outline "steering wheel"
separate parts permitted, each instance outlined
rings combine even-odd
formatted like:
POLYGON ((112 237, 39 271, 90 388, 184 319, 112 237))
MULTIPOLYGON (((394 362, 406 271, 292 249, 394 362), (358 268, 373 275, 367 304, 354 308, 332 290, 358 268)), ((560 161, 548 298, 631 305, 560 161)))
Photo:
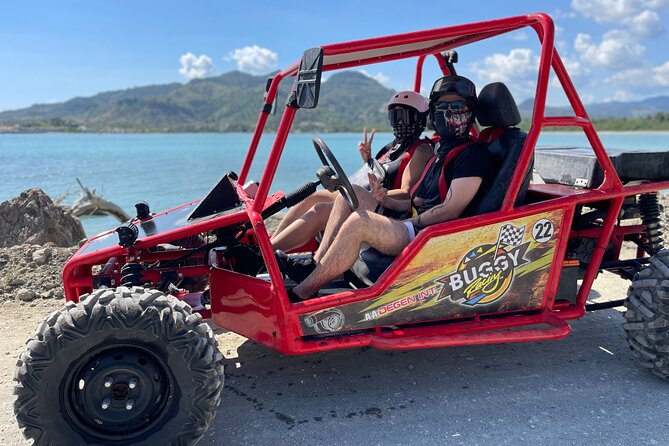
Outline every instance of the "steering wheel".
POLYGON ((313 142, 315 150, 323 164, 323 167, 317 171, 317 175, 322 184, 328 191, 332 192, 339 191, 345 200, 352 209, 357 209, 359 204, 356 194, 348 178, 326 143, 320 137, 314 137, 313 142))

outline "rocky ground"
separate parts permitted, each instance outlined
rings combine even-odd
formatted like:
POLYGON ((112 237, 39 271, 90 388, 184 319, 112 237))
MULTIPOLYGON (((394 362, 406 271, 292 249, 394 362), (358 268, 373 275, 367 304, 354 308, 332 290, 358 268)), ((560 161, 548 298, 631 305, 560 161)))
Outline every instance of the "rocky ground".
POLYGON ((38 299, 64 299, 61 276, 64 264, 76 251, 76 247, 71 248, 57 247, 49 242, 44 245, 21 245, 0 249, 0 301, 10 300, 31 301, 38 299))

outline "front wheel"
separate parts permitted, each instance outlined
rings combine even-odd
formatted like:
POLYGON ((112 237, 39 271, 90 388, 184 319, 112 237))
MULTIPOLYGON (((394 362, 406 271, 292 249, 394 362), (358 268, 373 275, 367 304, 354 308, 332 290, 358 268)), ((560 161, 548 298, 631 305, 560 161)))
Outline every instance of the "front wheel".
POLYGON ((192 445, 200 439, 213 419, 223 385, 222 358, 211 330, 189 306, 175 298, 154 290, 121 287, 115 290, 102 289, 81 298, 80 304, 69 303, 46 318, 19 358, 15 375, 15 414, 26 438, 33 439, 35 445, 103 444, 108 445, 192 445))
POLYGON ((630 286, 625 304, 627 310, 624 316, 626 320, 624 326, 626 337, 631 349, 642 365, 658 376, 669 380, 669 250, 663 250, 651 258, 649 265, 639 272, 630 286))

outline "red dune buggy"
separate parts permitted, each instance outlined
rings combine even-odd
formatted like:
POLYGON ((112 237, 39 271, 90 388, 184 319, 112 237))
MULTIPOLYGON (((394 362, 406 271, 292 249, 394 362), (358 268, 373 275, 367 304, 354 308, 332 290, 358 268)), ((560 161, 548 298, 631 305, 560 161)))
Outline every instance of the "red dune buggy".
MULTIPOLYGON (((586 302, 594 279, 604 269, 632 281, 626 301, 625 328, 630 346, 643 365, 662 378, 669 378, 669 252, 663 250, 658 192, 669 188, 669 154, 606 153, 554 45, 554 24, 546 14, 528 15, 323 46, 306 50, 301 60, 270 78, 248 153, 238 174, 228 172, 205 198, 153 215, 145 203, 137 203, 137 217, 117 229, 90 238, 68 262, 63 273, 67 304, 46 318, 18 360, 15 411, 19 425, 36 444, 193 444, 200 439, 214 417, 224 380, 222 358, 211 330, 202 318, 282 353, 300 354, 363 346, 385 349, 404 349, 551 340, 569 335, 569 320, 583 316, 586 310, 623 305, 622 301, 591 305, 586 302), (416 60, 415 91, 421 91, 424 61, 435 60, 443 74, 454 73, 454 49, 523 28, 532 30, 542 44, 534 104, 528 133, 518 129, 520 115, 507 86, 497 82, 480 89, 477 134, 498 162, 497 177, 474 216, 435 225, 422 230, 397 258, 386 258, 371 250, 364 250, 355 266, 344 276, 325 286, 315 299, 291 303, 269 239, 266 218, 304 199, 319 185, 342 192, 355 207, 355 193, 326 143, 316 137, 313 142, 324 167, 317 172, 318 179, 289 194, 268 193, 294 118, 301 109, 317 107, 323 72, 409 58, 416 60), (247 178, 281 82, 292 79, 293 84, 261 179, 256 183, 247 178), (582 130, 591 146, 587 149, 534 150, 542 128, 570 126, 582 130), (555 75, 575 113, 568 116, 544 116, 550 75, 555 75), (635 258, 620 259, 623 240, 637 245, 635 258)), ((302 250, 314 250, 315 240, 302 250)))

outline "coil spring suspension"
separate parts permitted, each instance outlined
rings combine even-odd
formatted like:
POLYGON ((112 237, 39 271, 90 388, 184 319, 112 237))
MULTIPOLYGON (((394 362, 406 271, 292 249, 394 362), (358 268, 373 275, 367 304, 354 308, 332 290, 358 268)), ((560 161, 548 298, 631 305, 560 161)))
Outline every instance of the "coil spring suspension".
POLYGON ((121 276, 122 274, 121 284, 124 286, 142 286, 142 281, 144 266, 138 263, 131 262, 125 264, 121 269, 121 276))
POLYGON ((652 193, 641 194, 639 200, 640 210, 642 222, 646 227, 646 232, 648 240, 647 245, 654 251, 648 254, 654 254, 663 249, 663 234, 661 230, 660 207, 657 192, 652 193))

